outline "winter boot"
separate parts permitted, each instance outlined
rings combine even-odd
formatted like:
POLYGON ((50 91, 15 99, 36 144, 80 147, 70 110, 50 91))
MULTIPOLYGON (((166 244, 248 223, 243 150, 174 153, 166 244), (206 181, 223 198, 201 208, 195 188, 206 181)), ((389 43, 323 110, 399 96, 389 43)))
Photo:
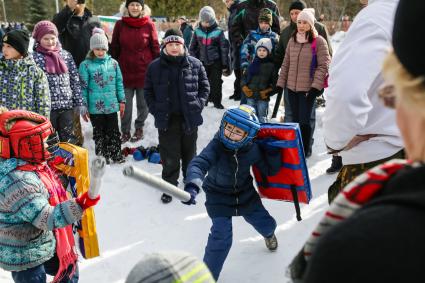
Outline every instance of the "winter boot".
POLYGON ((268 238, 264 238, 265 240, 266 247, 271 251, 276 251, 278 247, 278 242, 276 237, 274 233, 272 236, 268 238))
POLYGON ((161 201, 165 204, 167 204, 171 202, 172 200, 172 196, 168 195, 164 193, 163 193, 161 197, 161 201))
POLYGON ((331 174, 338 173, 341 169, 343 165, 342 162, 342 157, 337 155, 333 155, 332 160, 331 167, 329 167, 326 171, 327 174, 331 174))
POLYGON ((133 136, 131 137, 130 142, 136 142, 142 139, 143 139, 143 129, 141 128, 137 128, 133 136))
POLYGON ((121 164, 125 163, 126 160, 125 160, 124 156, 120 155, 122 156, 117 156, 119 157, 115 158, 112 159, 113 163, 117 164, 121 164))
POLYGON ((129 141, 131 137, 129 132, 123 132, 121 136, 121 143, 125 143, 129 141))

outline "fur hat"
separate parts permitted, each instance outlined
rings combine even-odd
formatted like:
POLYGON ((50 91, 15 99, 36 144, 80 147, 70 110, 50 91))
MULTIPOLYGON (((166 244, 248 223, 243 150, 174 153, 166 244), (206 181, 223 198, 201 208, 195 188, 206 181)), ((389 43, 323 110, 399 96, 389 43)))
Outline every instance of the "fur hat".
POLYGON ((269 55, 271 55, 272 51, 273 48, 272 43, 270 38, 262 38, 256 43, 255 48, 256 52, 257 50, 257 49, 261 47, 266 49, 267 50, 269 55))
POLYGON ((216 17, 215 12, 213 8, 209 6, 205 6, 200 10, 199 15, 200 22, 207 22, 211 25, 213 25, 216 21, 216 17))
POLYGON ((126 279, 125 283, 153 282, 160 283, 185 282, 197 282, 214 283, 215 281, 210 272, 204 263, 195 257, 189 254, 181 252, 163 252, 161 253, 154 253, 146 255, 132 268, 126 279))
POLYGON ((30 39, 29 33, 23 30, 12 30, 4 35, 2 39, 2 42, 10 45, 23 56, 26 56, 28 53, 28 51, 30 39))
POLYGON ((129 6, 131 2, 135 2, 140 3, 143 8, 144 4, 144 0, 126 0, 125 7, 128 8, 128 6, 129 6))
POLYGON ((49 21, 46 20, 38 22, 34 27, 32 37, 37 41, 35 42, 40 42, 44 35, 45 36, 47 34, 52 34, 58 37, 58 31, 56 25, 49 21))
POLYGON ((91 36, 90 41, 90 48, 91 50, 95 49, 99 49, 108 50, 108 40, 103 29, 99 28, 94 28, 92 32, 93 35, 91 36))
POLYGON ((182 32, 178 29, 168 29, 165 33, 163 41, 164 46, 169 43, 175 42, 173 43, 179 43, 184 45, 184 40, 182 32))
POLYGON ((407 71, 415 77, 421 76, 425 76, 425 66, 424 45, 425 41, 421 32, 409 32, 417 29, 425 12, 425 0, 400 0, 395 16, 392 40, 394 51, 397 57, 407 71))
POLYGON ((273 20, 272 12, 271 10, 267 8, 264 8, 260 10, 258 20, 259 24, 261 22, 266 22, 271 26, 272 26, 273 20))
POLYGON ((295 10, 299 10, 301 11, 308 7, 307 6, 305 2, 301 0, 296 0, 292 2, 289 7, 289 12, 290 12, 295 9, 295 10))

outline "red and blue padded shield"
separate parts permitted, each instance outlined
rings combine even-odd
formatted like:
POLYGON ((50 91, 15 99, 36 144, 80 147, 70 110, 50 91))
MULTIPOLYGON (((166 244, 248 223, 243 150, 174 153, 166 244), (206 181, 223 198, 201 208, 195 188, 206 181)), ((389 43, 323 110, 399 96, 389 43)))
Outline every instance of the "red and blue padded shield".
POLYGON ((263 149, 272 148, 280 148, 281 162, 281 167, 278 173, 273 176, 264 176, 259 169, 253 166, 254 177, 257 184, 258 190, 261 196, 269 199, 294 202, 297 214, 297 219, 301 220, 299 202, 308 204, 312 197, 310 181, 304 153, 300 129, 298 123, 263 123, 257 135, 257 140, 266 145, 263 149))

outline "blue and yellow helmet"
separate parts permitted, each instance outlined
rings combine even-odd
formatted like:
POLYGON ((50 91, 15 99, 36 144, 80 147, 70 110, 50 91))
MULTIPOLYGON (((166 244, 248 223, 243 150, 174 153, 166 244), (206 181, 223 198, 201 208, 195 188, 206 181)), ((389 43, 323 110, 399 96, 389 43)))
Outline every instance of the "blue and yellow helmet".
POLYGON ((260 124, 258 119, 255 113, 255 109, 248 105, 240 105, 239 107, 230 109, 225 112, 221 121, 220 129, 219 133, 219 137, 222 143, 228 148, 232 150, 235 150, 240 148, 251 142, 256 136, 260 128, 260 124), (224 134, 225 125, 229 123, 245 131, 247 134, 244 138, 239 141, 234 141, 228 138, 224 134))

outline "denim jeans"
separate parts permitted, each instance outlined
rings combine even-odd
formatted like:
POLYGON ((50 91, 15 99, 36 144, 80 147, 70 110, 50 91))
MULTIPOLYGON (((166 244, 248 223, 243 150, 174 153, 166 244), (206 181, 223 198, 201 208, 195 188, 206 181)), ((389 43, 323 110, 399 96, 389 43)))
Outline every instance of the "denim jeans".
POLYGON ((247 104, 253 107, 254 107, 257 116, 260 122, 261 123, 265 123, 267 122, 268 110, 269 105, 268 101, 266 101, 259 99, 258 100, 251 98, 247 98, 247 104))
MULTIPOLYGON (((49 260, 42 264, 32 268, 21 271, 12 271, 12 277, 15 283, 47 283, 47 278, 46 274, 53 276, 55 276, 59 266, 58 259, 55 255, 53 258, 49 260)), ((79 280, 79 272, 77 263, 76 262, 75 272, 70 279, 66 274, 58 283, 77 283, 79 280)), ((67 273, 68 274, 72 271, 72 267, 69 267, 67 273)))
MULTIPOLYGON (((207 245, 205 249, 204 261, 210 270, 215 280, 217 280, 232 245, 232 217, 214 217, 212 220, 212 224, 211 231, 209 235, 207 245)), ((274 219, 268 212, 263 205, 259 205, 253 212, 247 215, 243 215, 244 219, 255 228, 257 232, 261 234, 265 238, 273 235, 277 225, 274 219)))

